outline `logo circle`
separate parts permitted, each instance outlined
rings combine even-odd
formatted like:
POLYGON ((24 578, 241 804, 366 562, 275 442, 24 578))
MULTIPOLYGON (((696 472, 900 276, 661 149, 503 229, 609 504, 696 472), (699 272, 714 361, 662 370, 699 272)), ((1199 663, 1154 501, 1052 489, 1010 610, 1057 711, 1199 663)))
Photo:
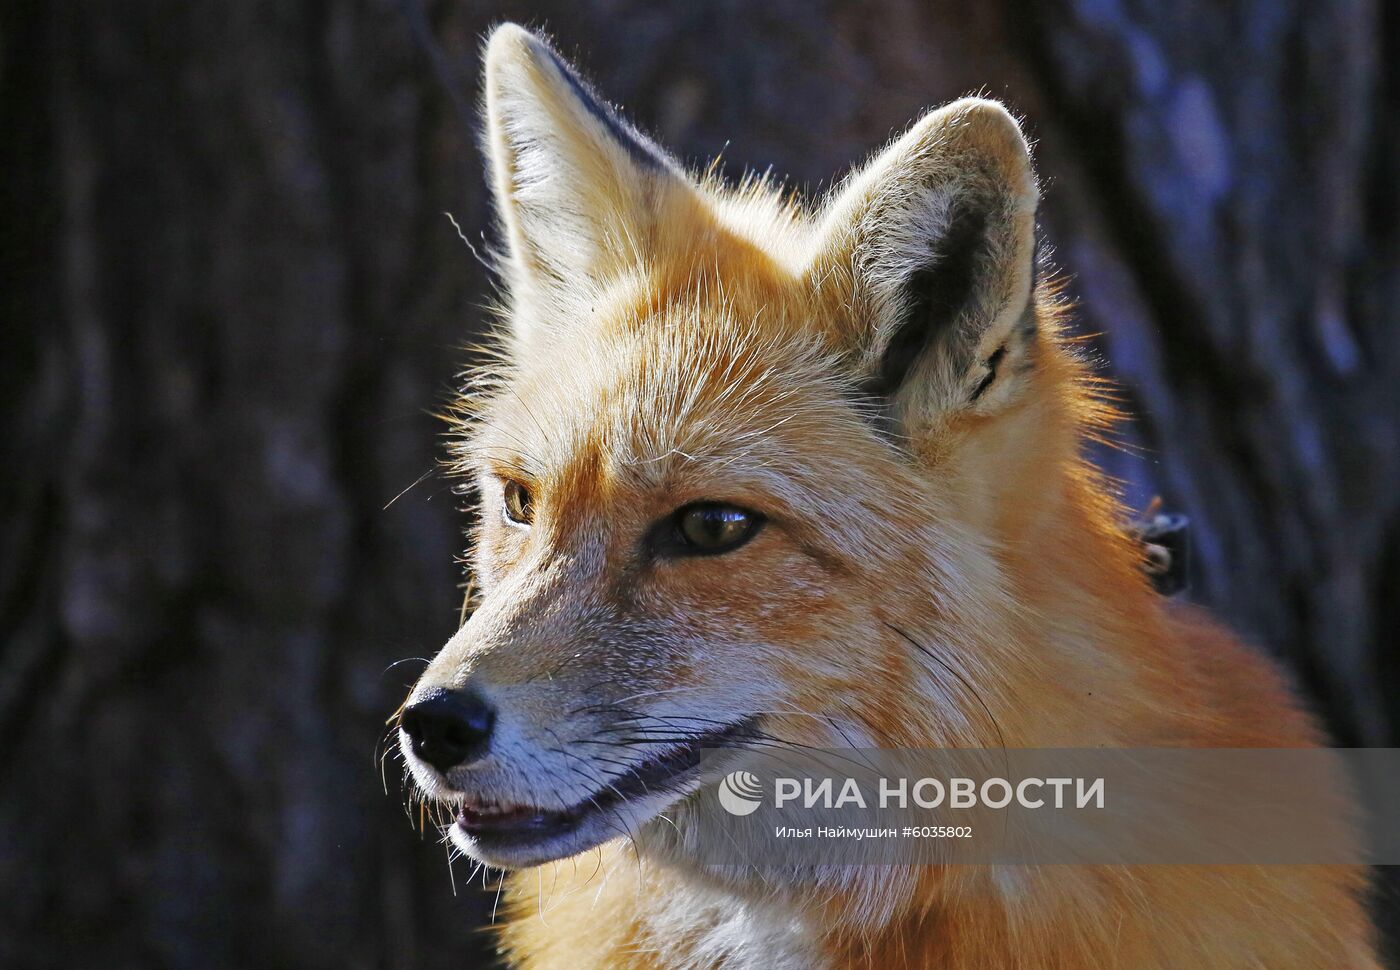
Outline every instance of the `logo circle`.
POLYGON ((730 773, 721 780, 718 786, 718 798, 722 807, 731 814, 737 816, 746 816, 757 810, 761 803, 762 785, 757 776, 750 772, 739 770, 730 773))

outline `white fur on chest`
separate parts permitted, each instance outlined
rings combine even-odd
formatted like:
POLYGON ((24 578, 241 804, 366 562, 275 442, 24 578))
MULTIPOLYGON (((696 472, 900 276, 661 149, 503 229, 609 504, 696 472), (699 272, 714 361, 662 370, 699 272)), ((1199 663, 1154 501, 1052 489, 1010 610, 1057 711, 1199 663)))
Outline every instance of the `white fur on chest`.
POLYGON ((729 970, 819 970, 830 965, 814 944, 820 935, 803 917, 775 904, 750 901, 722 891, 700 886, 679 887, 665 898, 649 900, 643 923, 651 946, 662 955, 665 965, 679 969, 722 967, 729 970))

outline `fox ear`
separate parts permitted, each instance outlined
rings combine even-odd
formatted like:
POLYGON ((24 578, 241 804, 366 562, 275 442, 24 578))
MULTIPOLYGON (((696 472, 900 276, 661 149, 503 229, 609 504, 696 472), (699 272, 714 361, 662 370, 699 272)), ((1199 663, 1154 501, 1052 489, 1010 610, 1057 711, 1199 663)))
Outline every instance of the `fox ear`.
POLYGON ((954 408, 991 409, 1014 389, 1015 375, 1028 365, 1036 322, 1032 305, 1036 187, 1027 144, 1016 122, 999 102, 966 98, 930 114, 841 186, 825 211, 815 255, 808 271, 814 286, 840 288, 840 297, 855 310, 839 338, 850 354, 863 387, 887 403, 896 422, 927 421, 954 408))
POLYGON ((559 308, 559 301, 583 283, 600 281, 625 264, 645 240, 653 224, 659 186, 685 181, 679 165, 617 115, 542 38, 509 22, 492 31, 485 53, 485 145, 491 164, 495 199, 507 240, 505 270, 516 307, 517 327, 559 308))

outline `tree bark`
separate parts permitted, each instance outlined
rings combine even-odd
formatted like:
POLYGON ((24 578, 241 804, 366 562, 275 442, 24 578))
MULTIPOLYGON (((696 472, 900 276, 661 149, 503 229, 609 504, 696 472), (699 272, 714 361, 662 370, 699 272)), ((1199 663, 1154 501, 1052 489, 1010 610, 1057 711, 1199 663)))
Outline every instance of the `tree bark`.
POLYGON ((989 3, 639 2, 437 3, 331 0, 307 3, 21 2, 0 7, 0 232, 5 266, 0 591, 0 763, 8 794, 0 805, 0 963, 37 966, 471 966, 488 952, 478 931, 493 904, 458 863, 454 897, 444 851, 405 817, 394 763, 382 789, 375 747, 407 684, 458 623, 464 517, 436 468, 442 427, 428 412, 444 401, 484 320, 490 282, 445 212, 478 250, 490 220, 481 161, 464 119, 476 101, 480 35, 503 17, 547 26, 609 96, 693 164, 723 152, 728 172, 767 168, 814 192, 930 106, 979 89, 1006 100, 1028 123, 1044 185, 1042 231, 1134 419, 1125 436, 1134 450, 1101 455, 1137 506, 1156 494, 1193 519, 1192 596, 1288 663, 1342 744, 1395 745, 1400 729, 1400 289, 1397 6, 1375 0, 989 3))

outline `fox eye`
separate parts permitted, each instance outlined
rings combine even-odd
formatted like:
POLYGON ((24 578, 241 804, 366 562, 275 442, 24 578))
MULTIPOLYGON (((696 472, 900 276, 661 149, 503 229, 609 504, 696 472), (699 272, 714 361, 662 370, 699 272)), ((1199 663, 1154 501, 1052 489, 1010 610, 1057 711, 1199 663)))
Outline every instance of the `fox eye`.
POLYGON ((681 551, 697 554, 716 554, 730 551, 744 544, 756 533, 763 520, 761 516, 732 505, 705 502, 687 506, 676 513, 676 525, 681 551))
POLYGON ((533 499, 531 493, 527 487, 514 480, 507 480, 504 485, 503 500, 505 517, 511 522, 522 525, 530 525, 533 519, 533 499))

